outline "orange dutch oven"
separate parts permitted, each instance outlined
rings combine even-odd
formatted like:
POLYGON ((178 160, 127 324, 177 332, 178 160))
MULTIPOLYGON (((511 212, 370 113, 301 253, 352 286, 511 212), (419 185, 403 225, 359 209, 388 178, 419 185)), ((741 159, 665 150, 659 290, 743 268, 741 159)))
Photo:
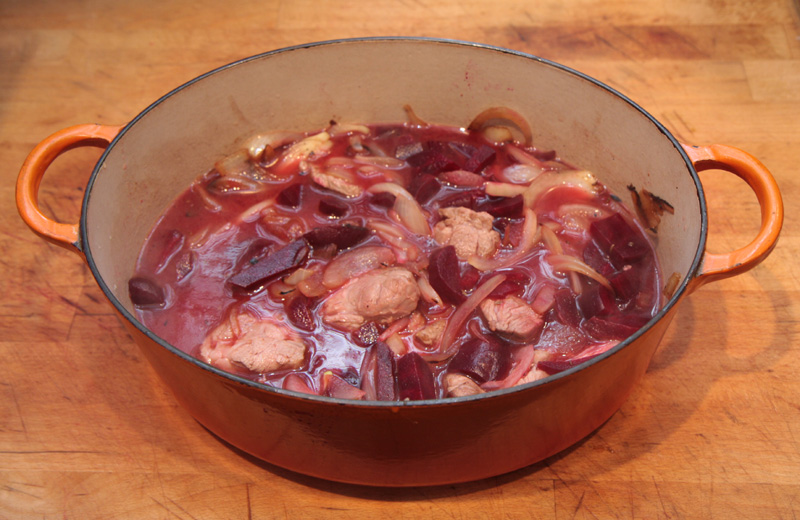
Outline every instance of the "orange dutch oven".
POLYGON ((681 300, 704 284, 743 273, 760 263, 775 246, 783 220, 782 200, 775 180, 758 159, 726 145, 690 146, 681 144, 658 121, 624 96, 590 77, 555 63, 515 51, 466 42, 412 38, 370 38, 316 43, 264 53, 211 71, 164 95, 125 126, 81 125, 65 129, 45 139, 30 153, 18 177, 17 202, 22 219, 40 236, 83 256, 98 284, 166 386, 194 418, 225 441, 265 461, 301 473, 343 482, 382 486, 414 486, 463 482, 497 475, 535 463, 574 444, 604 423, 623 403, 645 371, 681 300), (274 129, 303 131, 323 127, 332 119, 375 123, 404 121, 406 103, 430 122, 464 127, 487 106, 508 106, 532 121, 534 143, 594 172, 613 192, 624 193, 628 184, 646 189, 671 203, 675 211, 661 220, 655 247, 665 276, 679 281, 660 312, 629 339, 590 361, 540 381, 476 396, 412 402, 363 402, 300 394, 255 383, 209 366, 158 337, 137 320, 127 290, 140 248, 159 215, 191 182, 250 135, 274 129), (706 202, 698 170, 722 169, 743 179, 757 195, 761 210, 761 228, 749 245, 722 255, 705 251, 708 227, 706 202), (88 182, 79 224, 56 222, 43 215, 38 206, 38 186, 49 165, 60 154, 81 145, 106 147, 88 182))

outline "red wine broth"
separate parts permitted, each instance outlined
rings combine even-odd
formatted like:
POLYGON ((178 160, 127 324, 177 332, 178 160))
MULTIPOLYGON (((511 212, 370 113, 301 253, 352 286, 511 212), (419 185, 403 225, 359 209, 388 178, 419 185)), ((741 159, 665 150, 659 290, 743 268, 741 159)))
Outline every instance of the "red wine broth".
POLYGON ((486 131, 410 124, 359 126, 333 124, 323 132, 252 139, 244 149, 220 161, 179 196, 160 217, 143 246, 129 288, 139 319, 153 332, 176 347, 228 371, 264 384, 310 393, 356 399, 411 400, 475 394, 537 380, 583 362, 615 346, 650 320, 661 306, 661 277, 651 239, 633 214, 597 180, 561 159, 555 152, 516 141, 500 140, 486 131), (325 302, 367 276, 389 275, 391 270, 417 299, 402 309, 345 323, 329 316, 325 302), (236 347, 250 322, 272 322, 266 333, 278 335, 300 354, 294 362, 261 371, 261 351, 243 361, 226 356, 226 349, 236 347), (433 231, 445 218, 447 208, 460 211, 470 219, 481 213, 490 252, 464 254, 433 231), (357 253, 360 261, 345 265, 344 280, 321 283, 336 274, 330 267, 343 255, 357 253), (213 355, 208 355, 209 339, 224 323, 233 323, 213 355), (476 303, 471 296, 488 282, 494 287, 476 303), (247 314, 244 326, 235 319, 247 314), (544 186, 533 196, 536 182, 544 186), (497 311, 494 323, 487 314, 497 311), (404 188, 400 193, 386 183, 404 188))

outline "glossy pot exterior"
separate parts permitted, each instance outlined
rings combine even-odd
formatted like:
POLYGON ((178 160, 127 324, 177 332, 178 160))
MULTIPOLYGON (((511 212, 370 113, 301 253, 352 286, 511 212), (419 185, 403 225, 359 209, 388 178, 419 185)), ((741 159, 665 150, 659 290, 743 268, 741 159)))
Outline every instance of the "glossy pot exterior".
POLYGON ((18 203, 23 217, 41 236, 82 253, 116 311, 161 378, 191 415, 225 441, 263 460, 294 471, 336 481, 383 486, 433 485, 476 480, 515 470, 555 454, 593 432, 620 407, 644 373, 681 299, 702 283, 753 267, 770 252, 780 228, 782 209, 775 185, 747 155, 744 167, 730 167, 711 149, 684 148, 655 120, 617 92, 575 71, 525 54, 463 42, 424 39, 388 38, 327 42, 281 50, 250 58, 206 74, 163 97, 123 128, 86 126, 67 130, 30 155, 18 182, 18 203), (532 121, 534 143, 596 173, 617 194, 627 197, 627 187, 645 188, 670 202, 675 209, 660 225, 656 246, 666 279, 674 272, 678 283, 665 307, 647 326, 617 347, 586 364, 538 382, 480 396, 411 403, 363 403, 297 394, 252 383, 201 363, 156 337, 136 319, 126 289, 140 246, 161 212, 189 183, 252 134, 273 130, 310 130, 324 127, 331 119, 343 122, 403 122, 405 103, 427 122, 463 126, 488 106, 509 106, 532 121), (737 256, 707 254, 705 202, 695 166, 726 168, 754 184, 763 208, 760 242, 737 256), (89 182, 79 227, 47 221, 29 199, 50 160, 73 144, 109 144, 89 182))

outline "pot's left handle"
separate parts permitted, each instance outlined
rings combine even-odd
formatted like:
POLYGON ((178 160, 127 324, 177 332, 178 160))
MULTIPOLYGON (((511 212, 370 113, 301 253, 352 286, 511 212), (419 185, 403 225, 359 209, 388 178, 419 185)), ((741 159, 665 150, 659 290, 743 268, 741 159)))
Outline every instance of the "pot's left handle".
POLYGON ((59 155, 71 149, 78 147, 90 146, 103 148, 107 147, 123 127, 114 126, 87 124, 69 127, 59 131, 43 140, 32 150, 23 164, 17 180, 16 191, 16 201, 18 210, 25 223, 38 235, 57 245, 78 253, 82 254, 79 236, 79 225, 57 222, 44 215, 39 208, 38 193, 40 184, 46 170, 59 155))

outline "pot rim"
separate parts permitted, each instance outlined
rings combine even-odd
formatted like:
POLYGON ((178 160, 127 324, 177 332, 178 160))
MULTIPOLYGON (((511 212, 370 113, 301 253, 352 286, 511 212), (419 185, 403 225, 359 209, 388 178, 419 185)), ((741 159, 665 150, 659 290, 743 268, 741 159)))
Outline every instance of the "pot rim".
POLYGON ((667 316, 685 294, 700 267, 705 249, 708 230, 707 208, 704 191, 697 172, 680 143, 659 121, 630 98, 604 83, 586 74, 556 62, 527 53, 493 45, 453 39, 429 37, 384 36, 334 39, 308 43, 281 48, 243 58, 211 70, 175 88, 159 98, 126 124, 108 146, 96 164, 88 181, 83 201, 79 226, 79 237, 87 264, 101 290, 119 313, 149 339, 182 359, 231 382, 279 396, 300 399, 333 406, 344 405, 371 408, 423 408, 466 403, 474 401, 499 398, 549 384, 583 370, 612 356, 635 341, 646 332, 657 322, 667 316), (673 294, 655 316, 635 333, 614 347, 590 360, 553 375, 533 382, 476 395, 414 401, 358 401, 302 393, 271 386, 238 376, 212 366, 179 349, 155 334, 126 309, 116 297, 105 282, 94 260, 90 243, 87 237, 87 214, 93 186, 107 157, 113 150, 116 144, 137 122, 163 102, 198 82, 208 77, 245 63, 284 53, 324 46, 348 44, 385 43, 395 41, 468 47, 511 55, 532 60, 575 76, 605 90, 629 105, 646 118, 669 140, 683 159, 697 191, 701 219, 699 240, 691 266, 684 279, 673 294))

